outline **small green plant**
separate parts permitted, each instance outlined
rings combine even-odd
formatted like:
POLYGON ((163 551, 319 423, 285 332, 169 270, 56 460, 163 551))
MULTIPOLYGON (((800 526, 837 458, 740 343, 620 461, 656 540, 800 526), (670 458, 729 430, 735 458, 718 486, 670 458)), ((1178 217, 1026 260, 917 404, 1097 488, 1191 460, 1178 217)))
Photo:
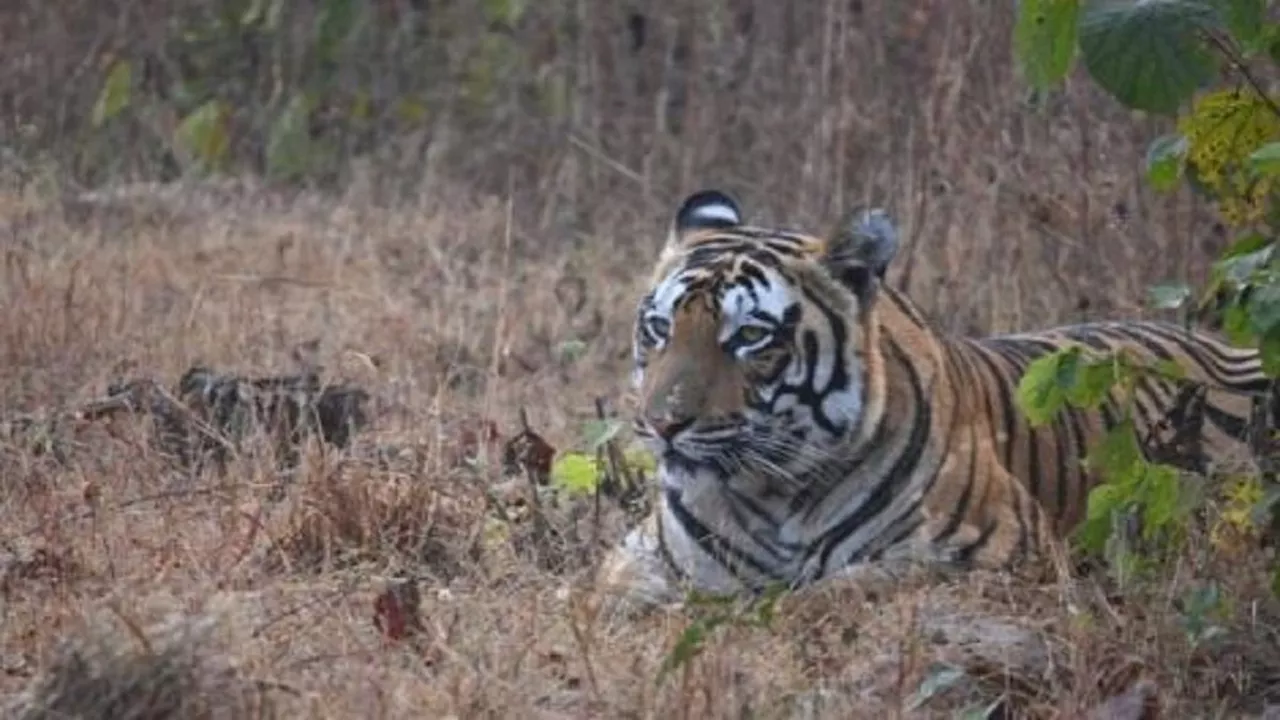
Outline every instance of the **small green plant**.
POLYGON ((585 423, 582 432, 582 450, 567 451, 557 455, 552 464, 550 474, 552 485, 571 495, 591 495, 599 493, 611 496, 627 504, 644 491, 644 478, 652 477, 657 468, 653 455, 638 447, 621 448, 621 439, 627 424, 619 419, 605 417, 601 411, 600 416, 585 423))
POLYGON ((744 601, 732 596, 710 595, 693 591, 686 596, 685 605, 693 616, 672 647, 664 657, 656 676, 656 683, 660 685, 675 671, 689 672, 693 664, 704 651, 709 640, 723 628, 734 627, 769 630, 776 616, 777 604, 787 591, 787 585, 776 583, 766 588, 763 592, 744 601))
MULTIPOLYGON (((1146 156, 1147 181, 1155 190, 1169 193, 1185 186, 1212 204, 1237 238, 1214 264, 1206 284, 1198 289, 1174 283, 1150 288, 1152 307, 1181 312, 1187 322, 1215 314, 1231 342, 1260 349, 1266 373, 1280 377, 1280 271, 1274 251, 1280 220, 1280 105, 1251 68, 1259 64, 1280 65, 1280 24, 1274 20, 1275 0, 1020 0, 1013 42, 1017 65, 1036 98, 1056 90, 1080 59, 1089 78, 1127 108, 1173 119, 1171 131, 1153 140, 1146 156)), ((1120 515, 1138 513, 1144 539, 1174 542, 1185 532, 1187 516, 1201 503, 1189 493, 1176 468, 1146 460, 1134 431, 1130 411, 1133 383, 1146 372, 1166 374, 1175 368, 1142 366, 1123 356, 1087 355, 1072 347, 1033 362, 1021 380, 1017 402, 1035 424, 1047 422, 1066 405, 1096 409, 1115 389, 1122 418, 1092 449, 1087 460, 1104 481, 1092 491, 1079 539, 1086 550, 1104 552, 1123 544, 1120 515)), ((1259 489, 1258 479, 1246 479, 1227 489, 1234 505, 1244 498, 1256 501, 1253 514, 1240 511, 1222 519, 1228 526, 1241 527, 1276 505, 1274 489, 1259 489)))
POLYGON ((1180 599, 1180 622, 1188 643, 1193 648, 1211 644, 1227 633, 1221 623, 1230 616, 1229 600, 1222 594, 1220 586, 1213 582, 1193 588, 1180 599))

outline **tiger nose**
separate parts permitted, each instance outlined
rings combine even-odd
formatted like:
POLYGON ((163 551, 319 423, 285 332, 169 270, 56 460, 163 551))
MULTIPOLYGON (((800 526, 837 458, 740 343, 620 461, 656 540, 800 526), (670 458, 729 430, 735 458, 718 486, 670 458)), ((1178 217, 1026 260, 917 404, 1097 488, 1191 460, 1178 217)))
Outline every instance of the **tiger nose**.
POLYGON ((678 434, 694 424, 694 418, 690 417, 680 417, 674 418, 669 416, 665 418, 649 418, 649 423, 656 434, 666 441, 670 441, 678 434))

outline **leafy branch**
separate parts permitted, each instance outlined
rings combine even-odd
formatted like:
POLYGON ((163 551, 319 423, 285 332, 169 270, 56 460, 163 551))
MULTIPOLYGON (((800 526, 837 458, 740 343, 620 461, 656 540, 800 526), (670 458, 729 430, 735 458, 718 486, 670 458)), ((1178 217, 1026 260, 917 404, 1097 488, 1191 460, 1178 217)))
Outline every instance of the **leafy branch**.
MULTIPOLYGON (((1152 287, 1149 298, 1156 309, 1183 311, 1187 320, 1216 320, 1231 343, 1259 348, 1265 373, 1280 378, 1280 268, 1275 250, 1280 218, 1280 105, 1253 68, 1256 63, 1280 64, 1280 24, 1270 20, 1275 0, 1021 0, 1012 41, 1020 75, 1036 93, 1054 92, 1074 70, 1078 58, 1088 77, 1125 107, 1172 118, 1177 131, 1153 139, 1146 154, 1147 181, 1159 193, 1185 187, 1212 204, 1237 237, 1213 264, 1206 284, 1197 290, 1178 283, 1152 287)), ((1143 366, 1122 354, 1086 354, 1070 347, 1034 362, 1022 376, 1017 401, 1034 425, 1048 422, 1067 406, 1095 409, 1109 403, 1120 410, 1120 418, 1090 450, 1086 462, 1104 481, 1092 490, 1078 538, 1085 550, 1132 558, 1112 551, 1134 533, 1124 518, 1140 517, 1142 539, 1168 546, 1182 536, 1188 516, 1203 503, 1189 491, 1176 467, 1148 460, 1149 450, 1135 432, 1130 408, 1134 383, 1147 372, 1165 373, 1172 368, 1143 366)), ((1219 522, 1242 527, 1258 516, 1238 510, 1242 498, 1255 501, 1255 511, 1275 508, 1276 489, 1258 489, 1268 478, 1243 478, 1224 489, 1234 513, 1219 522)))

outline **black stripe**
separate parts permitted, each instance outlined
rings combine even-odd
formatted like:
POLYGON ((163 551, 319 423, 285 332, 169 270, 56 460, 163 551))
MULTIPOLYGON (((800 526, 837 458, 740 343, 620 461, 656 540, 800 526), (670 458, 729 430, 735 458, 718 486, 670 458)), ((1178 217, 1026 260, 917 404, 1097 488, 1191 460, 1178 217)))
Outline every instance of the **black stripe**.
MULTIPOLYGON (((702 550, 733 575, 742 579, 739 568, 746 567, 761 576, 777 581, 782 577, 774 570, 767 568, 754 558, 731 545, 725 538, 713 533, 681 503, 677 491, 668 489, 664 493, 667 504, 677 522, 702 550)), ((751 587, 756 583, 743 581, 751 587)))
POLYGON ((971 447, 969 468, 964 480, 965 485, 961 495, 944 528, 931 539, 935 544, 948 542, 959 529, 969 508, 975 483, 978 476, 977 468, 978 450, 971 447))
MULTIPOLYGON (((923 387, 908 354, 889 337, 890 349, 895 356, 894 360, 909 373, 913 396, 909 406, 919 410, 919 415, 914 418, 906 445, 900 452, 890 471, 882 478, 866 501, 833 528, 817 543, 821 548, 819 555, 821 573, 825 574, 832 554, 837 546, 869 521, 884 511, 910 481, 917 470, 919 462, 928 443, 931 430, 932 406, 924 397, 923 387)), ((855 562, 862 559, 861 553, 856 553, 848 562, 855 562)))

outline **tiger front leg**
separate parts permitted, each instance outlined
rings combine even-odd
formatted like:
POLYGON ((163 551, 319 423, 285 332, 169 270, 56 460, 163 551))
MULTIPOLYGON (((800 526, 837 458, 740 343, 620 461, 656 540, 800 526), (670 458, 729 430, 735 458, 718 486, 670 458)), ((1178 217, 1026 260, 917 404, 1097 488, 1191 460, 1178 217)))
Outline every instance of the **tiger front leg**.
POLYGON ((655 512, 630 531, 620 543, 609 551, 596 574, 596 593, 602 609, 609 609, 611 614, 633 615, 664 607, 677 607, 683 597, 675 577, 662 558, 659 546, 658 517, 655 512))
POLYGON ((921 506, 926 518, 915 538, 917 548, 928 547, 921 553, 935 564, 940 563, 949 569, 1006 572, 1027 576, 1042 574, 1059 548, 1055 527, 1052 520, 1022 482, 1000 464, 993 454, 986 463, 981 456, 974 466, 984 470, 939 479, 935 486, 937 491, 921 506))

